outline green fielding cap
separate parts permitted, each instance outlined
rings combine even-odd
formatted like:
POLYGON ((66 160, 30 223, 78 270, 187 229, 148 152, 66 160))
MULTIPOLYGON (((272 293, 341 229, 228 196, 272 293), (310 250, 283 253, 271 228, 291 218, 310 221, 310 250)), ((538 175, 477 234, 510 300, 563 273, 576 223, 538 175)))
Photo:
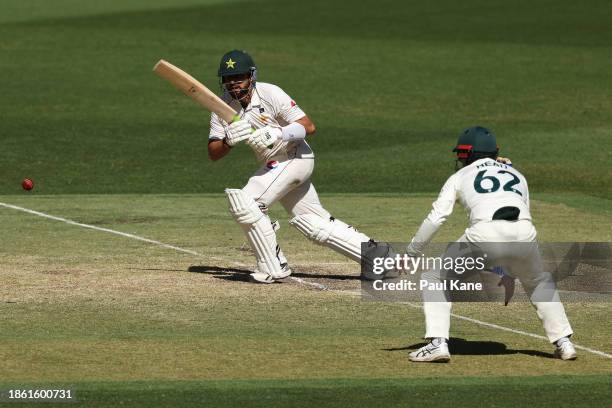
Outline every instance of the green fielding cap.
POLYGON ((251 72, 257 68, 251 56, 244 51, 238 50, 232 50, 224 55, 221 59, 218 72, 218 76, 220 77, 232 75, 243 74, 251 72))
POLYGON ((457 144, 453 150, 453 152, 460 150, 470 150, 475 152, 490 153, 495 153, 498 149, 495 135, 486 128, 480 126, 476 126, 464 130, 459 136, 457 144))

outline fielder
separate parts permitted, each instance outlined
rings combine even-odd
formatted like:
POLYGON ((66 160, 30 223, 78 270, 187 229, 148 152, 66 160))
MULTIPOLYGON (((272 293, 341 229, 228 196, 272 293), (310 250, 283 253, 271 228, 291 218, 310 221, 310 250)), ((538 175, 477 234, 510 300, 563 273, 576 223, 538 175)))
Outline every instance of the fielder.
MULTIPOLYGON (((489 258, 487 266, 502 266, 506 274, 506 290, 514 291, 514 279, 519 278, 541 320, 548 339, 556 346, 555 357, 565 360, 576 359, 576 352, 569 338, 573 333, 558 295, 555 284, 550 274, 543 272, 536 241, 536 230, 532 223, 529 206, 529 193, 525 177, 513 167, 496 161, 498 157, 498 148, 495 137, 490 131, 482 127, 472 127, 462 132, 453 151, 457 153, 457 165, 462 167, 446 181, 432 209, 407 248, 408 256, 418 256, 453 210, 454 205, 457 200, 465 207, 469 215, 470 225, 457 242, 468 242, 467 246, 474 246, 487 250, 489 258)), ((441 291, 434 293, 424 293, 424 309, 426 328, 425 338, 431 342, 408 356, 411 361, 419 362, 450 361, 450 355, 447 343, 449 337, 451 306, 446 292, 441 291)), ((448 277, 449 271, 435 270, 423 273, 422 278, 430 282, 440 282, 448 277)), ((449 245, 448 253, 454 245, 449 245)))
POLYGON ((226 189, 231 214, 244 231, 256 258, 257 270, 250 275, 256 282, 269 283, 290 276, 291 270, 286 259, 277 242, 275 231, 279 224, 271 221, 267 214, 268 208, 278 200, 293 217, 289 222, 315 243, 327 246, 359 263, 362 242, 370 242, 376 245, 369 237, 330 215, 322 206, 311 180, 314 164, 314 153, 304 139, 315 132, 315 126, 311 120, 289 95, 276 85, 257 81, 257 68, 252 58, 245 51, 233 50, 222 56, 218 72, 223 92, 222 99, 237 111, 240 118, 229 124, 215 114, 211 115, 208 149, 210 159, 216 161, 227 155, 236 144, 243 141, 252 148, 261 166, 242 189, 226 189))

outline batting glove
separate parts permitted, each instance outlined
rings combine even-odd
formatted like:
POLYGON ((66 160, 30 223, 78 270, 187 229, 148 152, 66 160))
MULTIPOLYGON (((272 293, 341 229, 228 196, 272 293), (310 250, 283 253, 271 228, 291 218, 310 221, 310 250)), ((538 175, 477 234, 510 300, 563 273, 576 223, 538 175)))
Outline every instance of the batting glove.
POLYGON ((251 136, 252 130, 251 126, 246 120, 243 119, 232 122, 226 129, 226 138, 225 140, 226 144, 232 147, 239 142, 247 139, 251 136))
POLYGON ((282 138, 282 130, 279 128, 268 126, 257 130, 252 133, 250 138, 247 141, 247 143, 257 150, 269 148, 278 140, 282 138))

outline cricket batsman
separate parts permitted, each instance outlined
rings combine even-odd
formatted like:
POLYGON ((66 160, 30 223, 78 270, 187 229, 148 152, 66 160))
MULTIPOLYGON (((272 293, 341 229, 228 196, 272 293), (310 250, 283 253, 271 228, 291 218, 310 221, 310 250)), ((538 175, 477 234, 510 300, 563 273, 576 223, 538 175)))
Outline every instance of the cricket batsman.
POLYGON ((291 97, 276 85, 257 81, 257 68, 251 56, 244 51, 234 50, 225 54, 221 59, 218 71, 223 92, 222 99, 237 111, 239 118, 231 123, 226 122, 212 112, 208 148, 210 160, 216 161, 226 156, 237 143, 244 142, 251 147, 257 159, 261 164, 242 189, 226 189, 230 212, 245 233, 256 258, 257 270, 250 275, 256 282, 269 283, 288 277, 292 272, 277 240, 275 232, 279 224, 271 221, 267 214, 269 206, 279 201, 292 216, 290 223, 308 238, 319 244, 324 245, 356 261, 360 262, 361 242, 367 242, 376 245, 369 237, 343 222, 333 217, 323 208, 311 179, 314 166, 314 153, 304 138, 315 133, 315 126, 313 122, 291 97))
MULTIPOLYGON (((557 292, 552 275, 543 271, 536 239, 536 231, 531 218, 527 181, 521 173, 511 166, 498 162, 498 148, 495 136, 487 129, 479 126, 467 129, 459 136, 457 144, 453 151, 457 153, 457 165, 461 168, 446 181, 431 211, 407 247, 407 255, 418 257, 448 216, 452 213, 455 202, 459 201, 467 209, 470 224, 458 241, 457 247, 475 246, 486 250, 488 254, 487 266, 502 266, 507 276, 501 279, 507 289, 514 291, 514 281, 517 277, 525 289, 542 323, 547 337, 556 347, 554 356, 563 360, 574 360, 577 352, 569 339, 573 332, 557 292)), ((445 292, 431 294, 423 291, 426 329, 425 337, 430 343, 409 354, 409 360, 417 362, 445 362, 451 360, 447 342, 449 338, 451 305, 445 292)), ((423 273, 421 278, 437 284, 448 277, 449 271, 436 269, 423 273)))

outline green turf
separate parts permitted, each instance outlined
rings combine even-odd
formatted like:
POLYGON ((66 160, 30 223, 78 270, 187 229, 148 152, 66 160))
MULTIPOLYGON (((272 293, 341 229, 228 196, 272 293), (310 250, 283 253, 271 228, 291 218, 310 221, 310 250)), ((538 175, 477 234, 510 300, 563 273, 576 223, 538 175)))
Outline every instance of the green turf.
POLYGON ((206 159, 207 114, 150 72, 160 56, 177 63, 214 88, 216 65, 221 54, 232 48, 248 49, 260 66, 260 80, 278 83, 292 95, 318 125, 318 133, 310 139, 318 158, 314 179, 321 192, 435 192, 452 170, 450 149, 460 129, 477 123, 491 127, 498 134, 503 155, 510 155, 527 176, 533 192, 572 192, 610 199, 612 140, 609 136, 610 97, 609 55, 612 31, 609 21, 610 1, 596 0, 583 7, 569 0, 504 2, 479 0, 426 2, 362 1, 357 8, 352 1, 195 1, 108 1, 98 4, 64 0, 44 9, 40 0, 5 0, 0 20, 1 122, 2 151, 0 193, 18 193, 22 177, 32 177, 40 193, 182 193, 221 192, 224 187, 240 187, 255 167, 251 152, 243 145, 218 164, 206 159))
MULTIPOLYGON (((612 398, 612 376, 582 376, 578 377, 560 376, 544 376, 527 378, 510 377, 506 378, 479 377, 446 379, 432 378, 420 378, 407 380, 385 379, 352 380, 334 379, 311 381, 291 381, 283 380, 267 381, 257 380, 243 381, 121 382, 70 383, 62 386, 72 389, 78 406, 97 407, 115 407, 121 405, 133 407, 167 406, 190 407, 212 406, 219 407, 245 406, 250 407, 310 407, 317 405, 328 407, 358 406, 363 407, 403 407, 407 406, 436 407, 450 404, 460 407, 473 407, 476 400, 481 406, 510 407, 523 406, 535 404, 539 407, 560 407, 597 406, 607 399, 612 398), (543 390, 554 390, 555 398, 544 402, 541 397, 543 390)), ((45 387, 40 384, 32 384, 31 387, 45 387)), ((59 384, 47 385, 59 389, 59 384)), ((30 406, 41 406, 35 403, 30 406)))
POLYGON ((187 7, 203 6, 223 3, 228 4, 233 0, 133 0, 97 2, 76 0, 53 0, 52 4, 46 0, 26 0, 14 1, 10 0, 3 2, 2 14, 0 16, 0 23, 12 23, 87 16, 115 14, 144 10, 160 10, 187 7))

